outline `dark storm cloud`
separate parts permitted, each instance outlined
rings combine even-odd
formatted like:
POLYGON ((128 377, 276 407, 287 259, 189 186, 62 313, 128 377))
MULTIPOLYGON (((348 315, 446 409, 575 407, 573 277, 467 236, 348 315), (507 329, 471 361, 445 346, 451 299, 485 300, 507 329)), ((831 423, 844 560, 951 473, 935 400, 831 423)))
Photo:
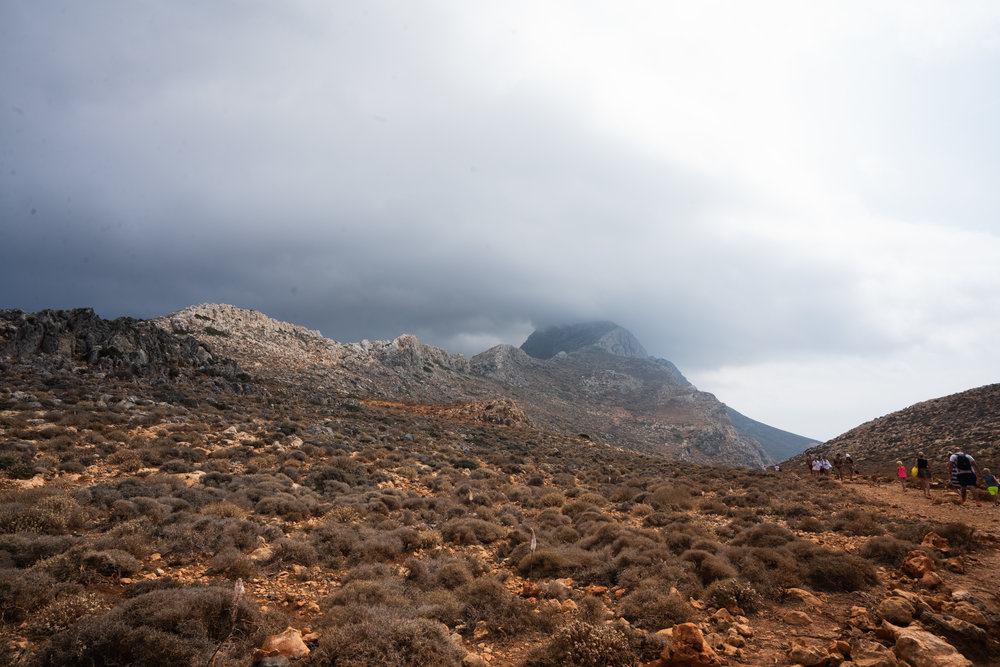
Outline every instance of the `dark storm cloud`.
POLYGON ((0 145, 0 212, 4 222, 0 266, 1 306, 28 309, 93 305, 102 315, 152 317, 204 301, 232 303, 313 328, 341 341, 392 337, 407 331, 454 350, 473 354, 492 341, 519 344, 531 327, 580 319, 613 319, 637 333, 651 352, 694 366, 804 352, 819 346, 872 351, 880 336, 852 322, 850 296, 832 288, 835 268, 797 261, 776 245, 747 246, 722 235, 713 220, 718 212, 755 203, 741 188, 601 135, 575 103, 527 82, 494 87, 471 79, 455 47, 460 29, 448 15, 403 4, 338 5, 193 3, 160 5, 53 3, 7 3, 0 12, 0 71, 5 89, 0 145))

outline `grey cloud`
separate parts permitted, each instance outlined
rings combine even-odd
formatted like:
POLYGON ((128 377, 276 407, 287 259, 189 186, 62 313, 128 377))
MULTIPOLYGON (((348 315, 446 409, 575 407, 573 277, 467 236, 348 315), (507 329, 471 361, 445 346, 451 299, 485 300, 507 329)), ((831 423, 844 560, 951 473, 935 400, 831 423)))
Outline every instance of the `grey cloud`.
POLYGON ((152 317, 205 301, 229 302, 301 324, 343 341, 415 333, 432 344, 461 347, 496 340, 519 344, 531 327, 582 319, 610 318, 633 330, 651 352, 672 359, 683 368, 827 348, 870 350, 881 341, 856 321, 849 295, 837 292, 837 267, 799 264, 777 247, 741 248, 718 237, 708 214, 723 207, 759 204, 732 183, 717 182, 665 161, 640 155, 595 132, 577 110, 546 91, 514 86, 496 94, 464 85, 446 50, 453 26, 442 16, 420 16, 400 5, 378 5, 368 14, 340 3, 321 28, 303 7, 212 5, 57 4, 41 9, 8 3, 0 13, 0 69, 13 101, 0 126, 0 214, 5 222, 0 260, 0 306, 29 309, 93 305, 102 315, 152 317))

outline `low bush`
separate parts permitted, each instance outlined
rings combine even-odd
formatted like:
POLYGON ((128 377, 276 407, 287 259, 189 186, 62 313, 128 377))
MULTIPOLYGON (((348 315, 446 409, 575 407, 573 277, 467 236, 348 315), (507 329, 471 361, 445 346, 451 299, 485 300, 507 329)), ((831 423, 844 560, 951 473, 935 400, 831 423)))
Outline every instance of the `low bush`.
POLYGON ((367 667, 371 665, 383 665, 387 667, 405 667, 413 665, 437 665, 444 667, 461 665, 466 651, 451 638, 448 628, 440 622, 424 618, 402 618, 391 615, 366 614, 352 622, 324 630, 320 637, 317 648, 300 663, 304 665, 335 665, 347 667, 367 667))
POLYGON ((669 592, 671 585, 659 580, 649 580, 622 598, 619 604, 619 613, 634 625, 653 632, 680 623, 691 621, 694 616, 694 611, 687 601, 678 594, 669 592))
POLYGON ((705 588, 700 598, 709 605, 718 608, 730 608, 737 607, 747 614, 751 614, 757 611, 763 602, 761 596, 750 583, 730 578, 715 581, 705 588))
POLYGON ((64 631, 53 635, 37 652, 36 665, 71 665, 112 664, 156 667, 165 664, 207 664, 220 641, 228 636, 227 653, 243 658, 269 634, 281 630, 275 620, 264 617, 255 605, 244 597, 238 605, 235 627, 230 635, 233 591, 223 588, 183 588, 155 591, 129 599, 103 614, 84 618, 64 631))
POLYGON ((573 665, 579 667, 629 667, 635 664, 638 658, 632 648, 625 632, 614 625, 596 625, 581 621, 572 621, 556 631, 552 638, 533 651, 524 662, 525 667, 561 667, 565 665, 573 665))
POLYGON ((877 536, 869 539, 860 548, 859 555, 874 562, 895 568, 900 566, 908 553, 916 547, 912 543, 889 536, 877 536))

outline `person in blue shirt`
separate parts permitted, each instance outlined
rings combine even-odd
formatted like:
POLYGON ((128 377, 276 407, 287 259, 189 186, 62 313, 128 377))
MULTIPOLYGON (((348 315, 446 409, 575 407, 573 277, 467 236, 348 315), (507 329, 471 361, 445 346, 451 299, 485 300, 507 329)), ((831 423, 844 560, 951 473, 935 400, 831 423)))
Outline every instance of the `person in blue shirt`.
POLYGON ((998 495, 998 483, 996 477, 994 477, 989 469, 985 468, 983 471, 983 480, 989 493, 993 500, 995 506, 1000 505, 1000 495, 998 495))

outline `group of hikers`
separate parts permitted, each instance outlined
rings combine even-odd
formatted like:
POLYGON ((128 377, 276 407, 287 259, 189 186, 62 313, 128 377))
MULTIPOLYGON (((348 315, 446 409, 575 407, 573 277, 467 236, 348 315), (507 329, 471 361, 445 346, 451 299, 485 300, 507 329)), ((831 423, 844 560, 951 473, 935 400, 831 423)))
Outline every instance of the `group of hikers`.
POLYGON ((843 480, 847 476, 852 482, 855 474, 855 464, 850 454, 846 454, 843 458, 838 452, 832 462, 826 458, 818 458, 808 457, 807 463, 811 476, 822 476, 835 474, 839 480, 843 480))
MULTIPOLYGON (((958 504, 965 504, 970 489, 972 489, 971 499, 978 505, 982 504, 976 494, 978 478, 980 475, 994 505, 1000 505, 1000 498, 997 479, 991 472, 989 468, 980 468, 972 456, 959 450, 950 455, 947 465, 950 487, 958 489, 960 497, 958 504)), ((930 487, 931 475, 928 461, 924 453, 919 453, 917 459, 916 464, 909 472, 902 461, 897 461, 897 477, 900 481, 902 490, 906 491, 906 476, 914 476, 920 479, 923 492, 926 498, 930 498, 930 487)))
MULTIPOLYGON (((947 463, 950 487, 958 490, 960 497, 958 504, 964 504, 969 496, 969 490, 972 489, 971 498, 978 505, 982 504, 976 494, 978 480, 981 476, 993 505, 1000 505, 1000 497, 997 479, 988 468, 981 469, 972 456, 959 450, 951 454, 947 463)), ((807 457, 807 465, 811 475, 818 477, 834 474, 842 481, 847 477, 852 482, 856 472, 855 464, 850 454, 842 456, 838 452, 831 461, 823 457, 807 457)), ((924 453, 920 453, 917 457, 915 466, 908 470, 902 461, 897 461, 896 475, 899 480, 903 491, 907 491, 907 477, 919 478, 924 496, 930 498, 931 471, 928 459, 924 453)))

